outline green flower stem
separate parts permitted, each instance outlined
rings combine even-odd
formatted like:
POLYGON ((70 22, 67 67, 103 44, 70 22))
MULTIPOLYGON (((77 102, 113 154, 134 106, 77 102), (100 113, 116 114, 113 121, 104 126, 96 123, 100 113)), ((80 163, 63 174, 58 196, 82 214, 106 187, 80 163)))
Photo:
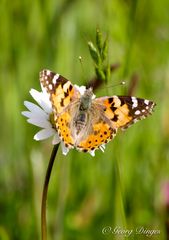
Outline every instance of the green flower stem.
POLYGON ((45 179, 43 190, 42 198, 41 209, 41 232, 42 240, 47 240, 47 232, 46 215, 46 205, 48 189, 49 182, 55 158, 56 155, 58 150, 59 144, 55 145, 54 145, 50 159, 47 170, 46 174, 45 179))

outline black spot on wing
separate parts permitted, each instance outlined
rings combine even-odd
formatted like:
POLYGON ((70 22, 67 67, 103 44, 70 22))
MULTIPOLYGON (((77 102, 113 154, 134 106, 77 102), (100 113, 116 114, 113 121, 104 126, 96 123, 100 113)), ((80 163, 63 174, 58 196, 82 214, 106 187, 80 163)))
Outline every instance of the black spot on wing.
POLYGON ((118 115, 115 114, 113 118, 111 120, 115 122, 118 120, 118 115))
POLYGON ((64 106, 64 98, 62 98, 60 104, 63 108, 64 106))
POLYGON ((68 92, 64 92, 65 99, 67 96, 69 96, 69 93, 68 92))
POLYGON ((71 84, 69 87, 69 91, 71 91, 73 87, 71 84))
POLYGON ((116 112, 114 111, 118 108, 114 107, 114 103, 113 103, 110 108, 113 112, 116 112))
POLYGON ((114 99, 115 98, 111 97, 109 99, 108 97, 108 102, 109 104, 113 103, 114 99))

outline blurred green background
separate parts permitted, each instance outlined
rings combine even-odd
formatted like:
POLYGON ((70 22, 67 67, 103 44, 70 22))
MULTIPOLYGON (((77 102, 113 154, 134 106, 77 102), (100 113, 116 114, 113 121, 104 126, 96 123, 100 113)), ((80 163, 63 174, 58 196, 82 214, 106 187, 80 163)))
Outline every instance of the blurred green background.
MULTIPOLYGON (((117 239, 125 239, 125 234, 103 234, 102 229, 107 226, 111 227, 113 231, 116 227, 135 231, 137 228, 152 229, 160 231, 160 235, 155 233, 150 239, 166 239, 167 231, 169 200, 169 13, 169 0, 125 0, 99 0, 95 1, 83 0, 60 0, 56 1, 24 0, 9 1, 1 0, 0 9, 0 80, 1 119, 0 130, 1 135, 0 148, 0 240, 17 240, 40 239, 40 215, 42 188, 48 163, 52 149, 51 140, 37 142, 33 140, 34 134, 38 131, 37 127, 28 124, 20 112, 26 109, 23 104, 24 100, 33 101, 28 93, 31 88, 40 89, 38 76, 41 69, 47 68, 57 72, 70 79, 74 84, 84 84, 94 76, 94 67, 87 46, 87 41, 95 39, 96 28, 99 27, 104 36, 108 35, 109 43, 109 63, 120 63, 121 67, 112 74, 108 86, 118 83, 122 80, 126 80, 126 87, 119 87, 106 89, 102 88, 96 91, 97 96, 118 94, 125 94, 130 84, 133 74, 139 79, 134 92, 135 96, 154 100, 158 104, 152 116, 136 124, 125 132, 119 132, 115 139, 107 145, 105 152, 97 151, 94 158, 87 154, 72 150, 65 158, 59 149, 52 173, 49 189, 47 207, 48 239, 70 240, 117 239), (83 56, 83 69, 79 63, 78 56, 83 56)), ((139 235, 133 234, 129 239, 143 239, 148 238, 143 234, 139 235)))

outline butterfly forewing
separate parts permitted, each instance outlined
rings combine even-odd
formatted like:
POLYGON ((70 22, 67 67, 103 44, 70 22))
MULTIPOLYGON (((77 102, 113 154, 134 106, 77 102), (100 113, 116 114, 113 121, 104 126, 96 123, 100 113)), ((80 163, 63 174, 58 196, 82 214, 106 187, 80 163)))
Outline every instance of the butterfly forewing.
POLYGON ((153 107, 154 109, 155 103, 151 101, 144 99, 134 97, 126 96, 111 96, 113 97, 108 97, 96 98, 98 99, 94 100, 103 106, 104 115, 111 121, 113 127, 118 128, 126 129, 127 128, 132 124, 140 120, 145 118, 152 113, 153 107))
POLYGON ((58 114, 62 112, 73 100, 74 97, 75 99, 75 94, 77 98, 79 94, 78 92, 71 83, 71 82, 62 76, 53 72, 49 70, 44 70, 40 72, 40 81, 42 85, 50 95, 50 99, 51 101, 56 114, 58 114))

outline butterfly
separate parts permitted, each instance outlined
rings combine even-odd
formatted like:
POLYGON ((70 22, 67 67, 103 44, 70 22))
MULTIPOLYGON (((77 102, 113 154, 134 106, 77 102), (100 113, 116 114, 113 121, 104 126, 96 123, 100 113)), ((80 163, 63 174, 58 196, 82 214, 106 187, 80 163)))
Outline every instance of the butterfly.
POLYGON ((102 147, 112 139, 115 137, 118 129, 126 129, 132 124, 140 120, 145 118, 152 113, 153 109, 156 104, 152 101, 145 99, 138 98, 130 96, 108 96, 95 98, 92 88, 78 87, 62 76, 49 70, 42 70, 40 73, 40 83, 49 95, 50 101, 51 101, 54 115, 54 126, 57 131, 60 138, 68 149, 75 148, 84 152, 91 152, 102 147))

